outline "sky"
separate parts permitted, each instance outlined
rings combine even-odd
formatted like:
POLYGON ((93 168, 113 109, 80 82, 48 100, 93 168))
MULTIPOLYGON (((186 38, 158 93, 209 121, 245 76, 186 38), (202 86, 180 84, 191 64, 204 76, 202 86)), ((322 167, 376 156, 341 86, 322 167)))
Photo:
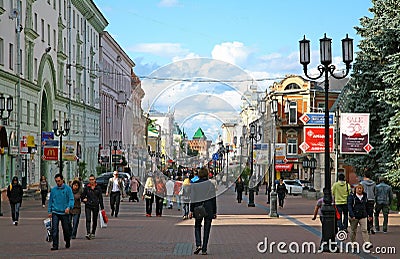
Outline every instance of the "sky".
POLYGON ((368 9, 372 7, 371 0, 337 0, 333 1, 295 0, 282 0, 278 1, 264 0, 245 1, 209 0, 194 1, 172 0, 93 0, 109 23, 106 29, 135 63, 134 71, 141 79, 145 95, 142 106, 145 112, 152 110, 163 112, 174 112, 177 123, 188 135, 190 140, 197 128, 201 127, 209 139, 215 140, 221 133, 221 123, 237 121, 242 103, 241 97, 251 85, 257 85, 257 92, 264 92, 272 83, 281 81, 288 74, 303 75, 299 59, 299 42, 304 36, 311 41, 311 63, 308 71, 315 72, 319 62, 319 40, 326 33, 327 37, 332 38, 332 48, 334 64, 339 68, 345 67, 341 61, 341 41, 347 34, 354 39, 354 48, 357 53, 360 37, 356 33, 355 27, 360 26, 360 18, 371 15, 368 9))

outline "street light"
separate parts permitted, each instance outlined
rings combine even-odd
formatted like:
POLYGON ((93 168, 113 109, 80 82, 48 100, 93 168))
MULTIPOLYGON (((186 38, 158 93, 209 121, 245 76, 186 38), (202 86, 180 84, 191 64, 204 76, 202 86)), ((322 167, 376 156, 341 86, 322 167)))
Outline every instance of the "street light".
POLYGON ((53 130, 56 136, 60 136, 60 142, 59 147, 60 145, 59 152, 59 172, 61 175, 63 170, 62 153, 62 137, 68 135, 70 130, 70 123, 69 119, 65 120, 64 123, 64 130, 62 126, 61 125, 59 130, 58 122, 55 118, 52 123, 53 125, 53 130))
POLYGON ((310 178, 311 186, 309 190, 311 192, 315 192, 314 185, 314 174, 316 167, 317 161, 313 156, 309 161, 310 174, 310 178))
POLYGON ((2 95, 4 94, 0 94, 0 118, 2 121, 7 120, 10 116, 13 109, 13 99, 11 96, 7 97, 7 99, 2 95), (3 112, 7 110, 7 116, 3 117, 3 112))
POLYGON ((324 196, 324 203, 321 210, 322 216, 322 242, 324 251, 329 251, 329 247, 327 247, 328 242, 335 242, 335 210, 332 205, 331 185, 330 168, 330 162, 328 157, 330 157, 329 142, 329 111, 328 107, 329 87, 329 75, 337 79, 342 79, 346 77, 350 71, 351 65, 350 65, 353 60, 353 40, 346 35, 346 38, 342 40, 342 53, 343 61, 346 65, 346 72, 341 76, 336 76, 334 73, 336 67, 332 64, 331 39, 327 38, 325 33, 324 38, 320 39, 320 60, 321 64, 318 67, 319 75, 315 77, 310 77, 307 73, 307 66, 310 62, 310 41, 305 38, 299 42, 300 44, 300 62, 303 66, 304 73, 309 79, 314 80, 321 78, 324 74, 325 78, 324 87, 325 85, 325 160, 325 164, 324 168, 325 176, 325 186, 323 190, 324 196))
POLYGON ((117 158, 116 156, 118 147, 118 145, 121 150, 122 146, 122 141, 113 140, 112 144, 113 142, 114 156, 113 160, 114 164, 114 171, 116 171, 116 161, 117 163, 116 158, 117 158))
POLYGON ((226 187, 228 187, 229 183, 228 179, 229 175, 229 157, 230 147, 229 143, 226 143, 225 151, 226 153, 226 187))
POLYGON ((110 155, 109 158, 109 167, 110 169, 108 170, 112 171, 112 159, 113 161, 112 156, 112 147, 113 143, 110 139, 109 144, 110 155))
POLYGON ((272 171, 271 169, 272 174, 272 178, 271 180, 272 184, 272 188, 270 196, 270 211, 269 216, 272 217, 279 217, 278 213, 277 212, 277 197, 275 180, 276 174, 275 168, 276 158, 275 160, 276 154, 276 139, 275 135, 276 129, 276 115, 278 111, 278 100, 276 99, 272 99, 271 102, 271 112, 273 116, 273 120, 272 125, 273 125, 272 134, 272 140, 273 146, 272 148, 273 152, 273 156, 272 171))
POLYGON ((262 135, 261 134, 260 129, 257 129, 257 127, 255 123, 251 123, 250 126, 250 132, 249 136, 250 140, 250 167, 250 172, 249 191, 249 200, 248 207, 255 207, 254 198, 254 188, 255 186, 253 176, 253 167, 254 153, 253 155, 254 149, 254 139, 256 142, 260 140, 262 135))

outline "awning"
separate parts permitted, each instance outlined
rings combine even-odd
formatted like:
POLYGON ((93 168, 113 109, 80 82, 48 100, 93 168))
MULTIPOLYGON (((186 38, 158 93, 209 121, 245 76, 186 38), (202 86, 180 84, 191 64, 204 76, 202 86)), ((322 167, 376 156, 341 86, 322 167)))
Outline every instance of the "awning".
POLYGON ((286 164, 276 164, 275 167, 276 170, 283 170, 288 171, 292 170, 293 166, 293 163, 288 163, 286 164))
POLYGON ((9 147, 8 143, 7 136, 6 128, 4 126, 0 126, 0 148, 9 147))

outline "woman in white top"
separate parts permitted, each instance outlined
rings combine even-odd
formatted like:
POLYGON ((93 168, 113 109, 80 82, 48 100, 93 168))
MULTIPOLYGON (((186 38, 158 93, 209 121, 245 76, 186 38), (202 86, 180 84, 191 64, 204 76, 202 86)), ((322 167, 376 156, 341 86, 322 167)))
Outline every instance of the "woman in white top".
POLYGON ((143 194, 142 199, 145 199, 146 203, 146 217, 151 217, 152 211, 152 205, 154 201, 154 197, 155 187, 154 183, 153 178, 149 176, 146 181, 143 194))

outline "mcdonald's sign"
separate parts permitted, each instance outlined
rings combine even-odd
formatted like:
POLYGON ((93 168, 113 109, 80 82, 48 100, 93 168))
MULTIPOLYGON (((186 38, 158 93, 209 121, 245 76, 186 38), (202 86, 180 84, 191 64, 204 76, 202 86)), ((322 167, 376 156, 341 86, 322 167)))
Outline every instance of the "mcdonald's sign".
POLYGON ((43 152, 43 154, 42 159, 45 160, 57 161, 58 159, 58 148, 56 147, 44 147, 43 152))

